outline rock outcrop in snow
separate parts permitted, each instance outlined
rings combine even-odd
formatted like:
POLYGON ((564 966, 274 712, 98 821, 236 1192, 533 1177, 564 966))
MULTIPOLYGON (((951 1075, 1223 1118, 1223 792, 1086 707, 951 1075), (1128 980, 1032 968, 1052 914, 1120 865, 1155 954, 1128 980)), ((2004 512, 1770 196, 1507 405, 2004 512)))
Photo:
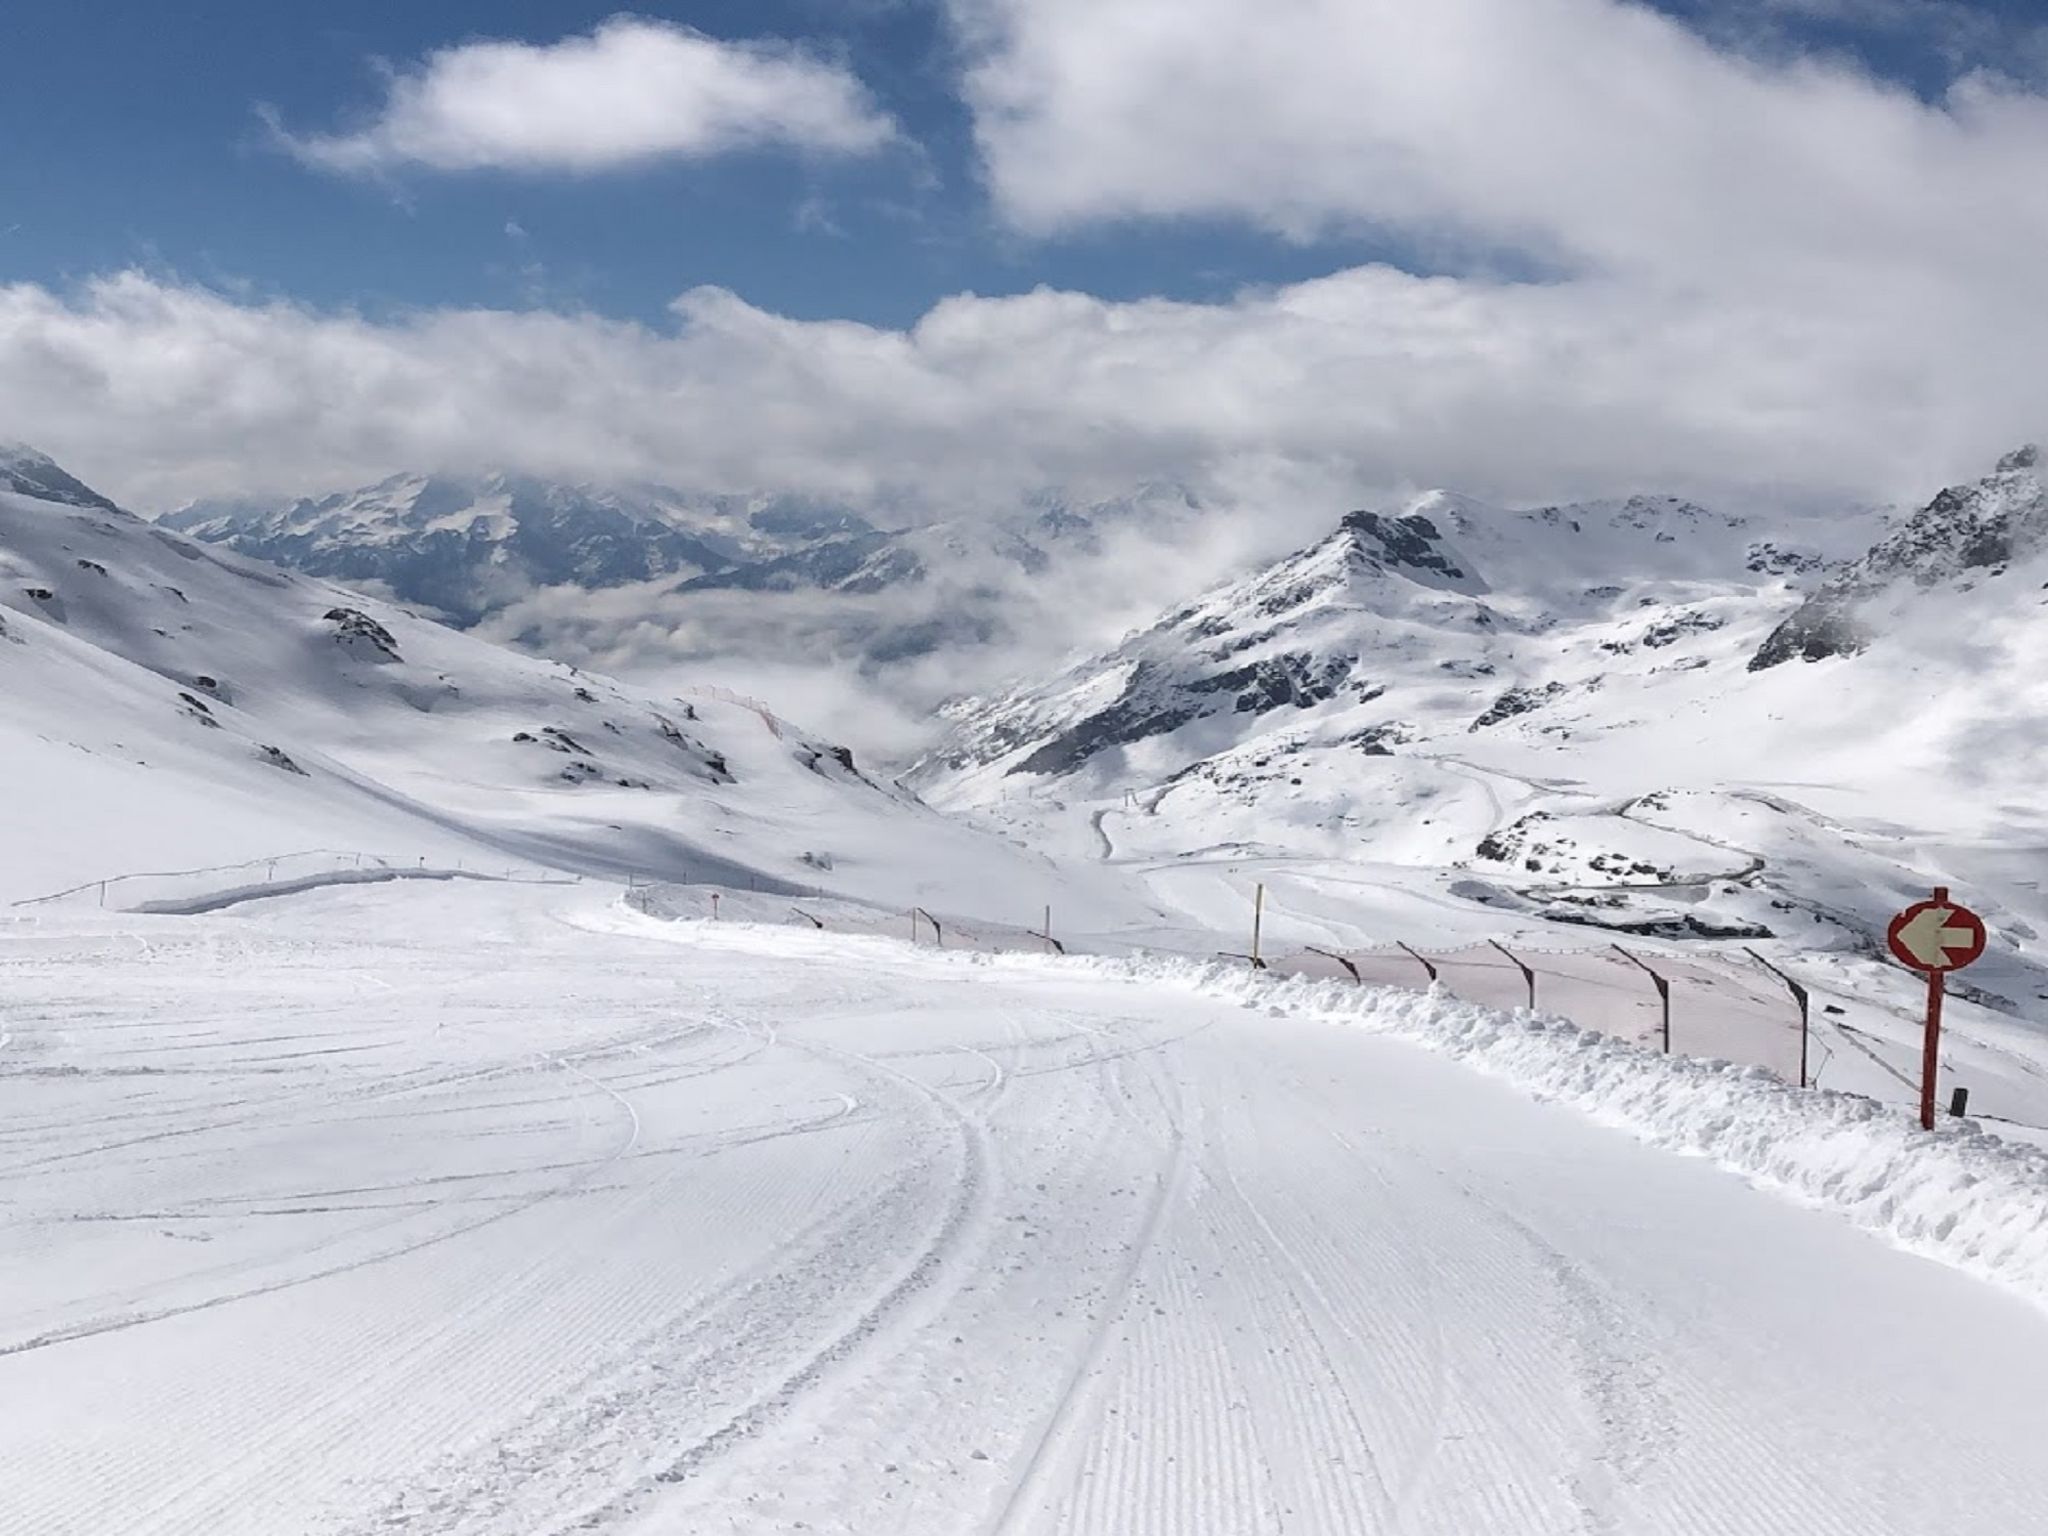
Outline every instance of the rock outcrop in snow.
POLYGON ((1763 671, 1792 660, 1818 661, 1863 651, 1883 630, 1882 610, 1913 592, 1954 585, 1973 572, 1997 578, 2012 564, 2048 548, 2048 493, 2039 474, 2040 449, 2030 446, 2005 456, 1992 475, 1974 483, 1945 489, 1924 508, 1854 562, 1831 577, 1769 635, 1749 663, 1751 671, 1763 671))

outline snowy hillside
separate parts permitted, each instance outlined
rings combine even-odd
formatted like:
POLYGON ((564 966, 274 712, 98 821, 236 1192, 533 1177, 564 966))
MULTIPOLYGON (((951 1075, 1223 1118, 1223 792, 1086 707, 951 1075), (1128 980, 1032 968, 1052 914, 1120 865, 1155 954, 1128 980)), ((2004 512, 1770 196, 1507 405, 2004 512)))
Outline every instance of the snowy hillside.
POLYGON ((2035 864, 2048 841, 2047 734, 2048 618, 2040 607, 2048 560, 2031 538, 2041 493, 2024 455, 1887 533, 1876 513, 1783 529, 1665 499, 1508 511, 1438 492, 1393 515, 1354 512, 1327 538, 1251 578, 1221 587, 1050 682, 955 707, 949 739, 911 777, 935 802, 1129 868, 1185 900, 1221 868, 1261 867, 1289 888, 1282 903, 1335 920, 1376 879, 1422 899, 1399 902, 1415 932, 1468 922, 1457 911, 1669 936, 1783 937, 1804 945, 1862 947, 1901 898, 1949 882, 1991 915, 2002 949, 1970 978, 2008 1002, 2048 995, 2036 936, 2048 922, 2035 864), (1752 668, 1805 613, 1874 610, 1874 577, 1929 549, 1881 620, 1865 618, 1856 653, 1809 665, 1752 668), (2007 540, 1986 557, 1983 528, 2007 540))
MULTIPOLYGON (((39 458, 12 452, 0 501, 0 682, 10 705, 0 726, 0 762, 11 791, 0 803, 0 896, 18 899, 93 879, 326 849, 415 856, 441 868, 524 866, 777 886, 815 886, 901 906, 1004 894, 1021 917, 1052 896, 1047 863, 933 814, 903 790, 869 777, 846 748, 810 737, 762 709, 704 692, 654 694, 491 646, 357 593, 205 546, 118 510, 39 458)), ((1064 905, 1086 908, 1086 884, 1060 890, 1064 905)))

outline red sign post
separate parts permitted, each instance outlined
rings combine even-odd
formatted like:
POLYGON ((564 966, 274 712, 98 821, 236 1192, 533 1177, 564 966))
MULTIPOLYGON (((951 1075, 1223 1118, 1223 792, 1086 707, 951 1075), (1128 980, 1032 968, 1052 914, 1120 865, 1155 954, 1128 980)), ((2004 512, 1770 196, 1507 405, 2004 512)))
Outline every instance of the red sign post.
POLYGON ((1977 915, 1948 901, 1947 888, 1936 888, 1930 901, 1914 904, 1892 920, 1886 938, 1892 953, 1901 963, 1928 976, 1928 1004, 1923 1061, 1921 1120, 1923 1129, 1932 1130, 1935 1122, 1936 1086, 1942 1004, 1945 993, 1945 975, 1980 959, 1988 941, 1985 926, 1977 915))

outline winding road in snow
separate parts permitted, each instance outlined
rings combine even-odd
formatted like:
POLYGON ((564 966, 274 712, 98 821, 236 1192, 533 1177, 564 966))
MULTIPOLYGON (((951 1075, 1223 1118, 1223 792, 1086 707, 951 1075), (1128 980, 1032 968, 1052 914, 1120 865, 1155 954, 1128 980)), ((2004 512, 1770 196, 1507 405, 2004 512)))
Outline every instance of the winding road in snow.
POLYGON ((9 1045, 0 1080, 0 1536, 809 1532, 1250 1536, 1254 1533, 1901 1536, 1958 1524, 2011 1536, 2048 1531, 2048 1314, 1942 1267, 1392 1039, 1043 964, 996 964, 807 932, 653 923, 578 890, 401 885, 330 890, 211 916, 51 924, 0 935, 9 1045))

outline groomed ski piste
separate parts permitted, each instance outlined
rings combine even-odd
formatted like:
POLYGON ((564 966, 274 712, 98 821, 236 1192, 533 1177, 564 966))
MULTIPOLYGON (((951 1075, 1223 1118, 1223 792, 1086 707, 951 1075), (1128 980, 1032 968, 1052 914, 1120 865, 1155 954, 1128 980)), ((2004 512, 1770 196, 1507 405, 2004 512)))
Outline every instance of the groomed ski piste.
POLYGON ((1553 1021, 1411 992, 1286 982, 1192 961, 962 954, 769 922, 676 920, 637 910, 617 887, 420 880, 320 887, 189 916, 48 910, 0 928, 0 1402, 0 1530, 5 1536, 630 1533, 1696 1533, 2048 1532, 2048 1159, 1958 1123, 1926 1138, 1895 1108, 1618 1045, 1553 1021))

